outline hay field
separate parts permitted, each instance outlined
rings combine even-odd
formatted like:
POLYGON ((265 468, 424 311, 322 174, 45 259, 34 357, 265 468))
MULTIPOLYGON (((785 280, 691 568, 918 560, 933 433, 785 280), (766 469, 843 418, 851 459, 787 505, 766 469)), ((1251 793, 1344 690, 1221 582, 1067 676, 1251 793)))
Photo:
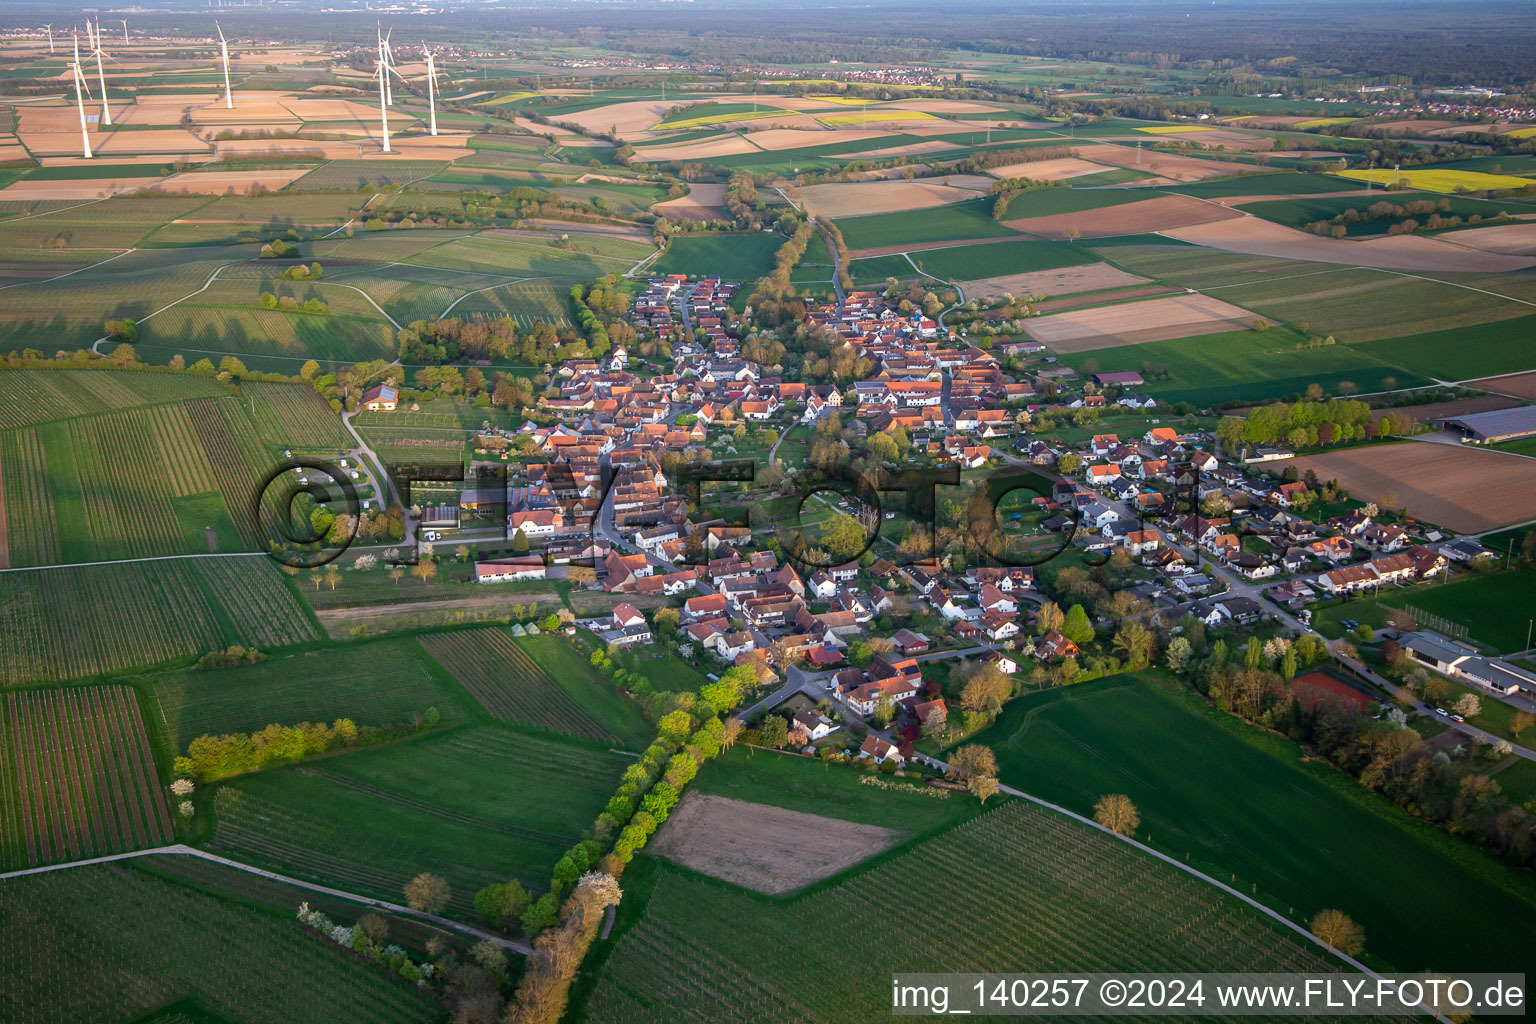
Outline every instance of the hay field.
POLYGON ((953 175, 947 185, 938 179, 903 181, 876 181, 856 183, 834 183, 808 186, 801 189, 806 207, 817 215, 835 219, 844 217, 897 212, 945 205, 975 199, 993 184, 990 178, 973 175, 953 175))
POLYGON ((1059 353, 1065 354, 1247 329, 1260 317, 1249 311, 1206 295, 1186 294, 1102 307, 1058 313, 1026 321, 1025 329, 1029 335, 1059 353))
POLYGON ((1087 265, 1022 273, 960 282, 967 299, 999 297, 1005 292, 1018 297, 1029 295, 1063 295, 1125 287, 1148 283, 1148 279, 1125 272, 1106 263, 1095 263, 1087 265))
POLYGON ((1504 273, 1536 265, 1536 259, 1473 251, 1440 239, 1410 235, 1362 240, 1324 238, 1251 216, 1160 230, 1170 237, 1215 249, 1294 260, 1352 265, 1396 270, 1504 273))
POLYGON ((1005 225, 1015 230, 1050 239, 1063 239, 1067 230, 1076 229, 1083 238, 1089 238, 1165 231, 1242 217, 1240 212, 1175 194, 1098 209, 1005 221, 1005 225))
POLYGON ((689 792, 656 837, 649 852, 706 875, 769 894, 784 894, 831 876, 897 844, 907 833, 892 829, 718 796, 689 792))
POLYGON ((1313 468, 1322 479, 1337 479, 1356 499, 1377 500, 1394 495, 1411 517, 1422 519, 1460 533, 1481 533, 1528 520, 1536 506, 1536 460, 1465 446, 1407 441, 1302 457, 1293 460, 1299 473, 1313 468))

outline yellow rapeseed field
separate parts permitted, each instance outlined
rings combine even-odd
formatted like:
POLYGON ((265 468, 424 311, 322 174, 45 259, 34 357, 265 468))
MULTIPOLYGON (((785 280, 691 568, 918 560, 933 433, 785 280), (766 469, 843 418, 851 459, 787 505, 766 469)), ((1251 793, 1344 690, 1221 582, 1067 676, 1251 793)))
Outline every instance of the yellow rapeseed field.
POLYGON ((1213 130, 1210 126, 1200 125, 1169 125, 1165 126, 1140 127, 1135 130, 1155 134, 1172 134, 1213 130))
POLYGON ((1337 176, 1352 180, 1368 182, 1374 185, 1386 185, 1395 179, 1407 187, 1448 194, 1463 191, 1475 191, 1499 189, 1522 189, 1536 184, 1531 179, 1472 171, 1429 167, 1409 169, 1394 172, 1390 167, 1365 170, 1349 170, 1336 172, 1337 176))
POLYGON ((880 110, 845 114, 821 115, 816 118, 824 125, 829 128, 858 126, 867 123, 922 120, 939 120, 927 112, 895 110, 880 110))

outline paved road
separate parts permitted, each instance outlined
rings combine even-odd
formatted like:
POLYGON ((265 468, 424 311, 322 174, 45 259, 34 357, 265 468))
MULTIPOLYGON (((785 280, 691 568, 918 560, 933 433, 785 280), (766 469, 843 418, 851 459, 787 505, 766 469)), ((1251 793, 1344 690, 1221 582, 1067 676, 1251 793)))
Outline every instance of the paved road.
POLYGON ((181 844, 165 846, 14 871, 0 874, 0 880, 157 855, 175 855, 190 856, 314 892, 416 918, 481 939, 491 940, 524 955, 532 954, 531 946, 523 939, 509 939, 442 917, 414 910, 405 906, 297 879, 248 865, 181 844))

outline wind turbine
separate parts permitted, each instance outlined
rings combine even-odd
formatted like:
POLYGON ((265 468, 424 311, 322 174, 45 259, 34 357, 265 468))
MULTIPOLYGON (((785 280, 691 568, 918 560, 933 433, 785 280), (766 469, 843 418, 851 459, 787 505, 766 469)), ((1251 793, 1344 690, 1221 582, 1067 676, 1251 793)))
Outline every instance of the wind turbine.
POLYGON ((101 122, 103 126, 108 127, 112 126, 110 108, 104 78, 103 61, 104 53, 101 45, 102 39, 98 26, 96 34, 96 45, 92 55, 96 60, 102 105, 101 122))
POLYGON ((226 109, 234 109, 229 74, 229 60, 227 42, 217 21, 216 22, 216 30, 219 34, 225 89, 226 109))
POLYGON ((126 19, 121 19, 120 18, 124 33, 124 42, 125 46, 130 45, 129 37, 128 35, 126 19))
POLYGON ((393 73, 404 81, 403 77, 390 65, 385 57, 386 52, 383 41, 381 41, 379 56, 376 62, 379 78, 379 86, 381 117, 382 152, 387 153, 391 152, 387 109, 388 105, 388 75, 393 73))
POLYGON ((428 49, 423 41, 422 48, 427 63, 427 79, 429 98, 429 134, 434 137, 438 135, 435 113, 435 99, 438 75, 435 65, 435 55, 428 49))
POLYGON ((74 81, 82 136, 83 150, 83 158, 90 160, 93 156, 90 145, 84 106, 84 95, 88 94, 88 86, 81 68, 78 44, 78 28, 74 32, 74 60, 70 65, 74 81))
POLYGON ((52 27, 51 22, 45 26, 47 33, 50 50, 50 55, 55 52, 53 35, 51 31, 52 27))
MULTIPOLYGON (((392 29, 390 33, 384 34, 382 41, 382 53, 384 62, 389 71, 398 75, 394 68, 391 43, 392 29)), ((385 82, 386 100, 389 106, 393 106, 392 86, 386 74, 385 82)))

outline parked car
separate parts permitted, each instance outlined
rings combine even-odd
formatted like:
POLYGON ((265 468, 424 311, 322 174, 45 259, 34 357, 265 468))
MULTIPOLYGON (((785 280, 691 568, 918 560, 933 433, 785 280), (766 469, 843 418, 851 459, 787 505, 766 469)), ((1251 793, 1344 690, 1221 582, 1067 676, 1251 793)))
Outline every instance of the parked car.
POLYGON ((1449 713, 1443 708, 1436 707, 1434 710, 1436 714, 1446 717, 1450 717, 1449 713))

